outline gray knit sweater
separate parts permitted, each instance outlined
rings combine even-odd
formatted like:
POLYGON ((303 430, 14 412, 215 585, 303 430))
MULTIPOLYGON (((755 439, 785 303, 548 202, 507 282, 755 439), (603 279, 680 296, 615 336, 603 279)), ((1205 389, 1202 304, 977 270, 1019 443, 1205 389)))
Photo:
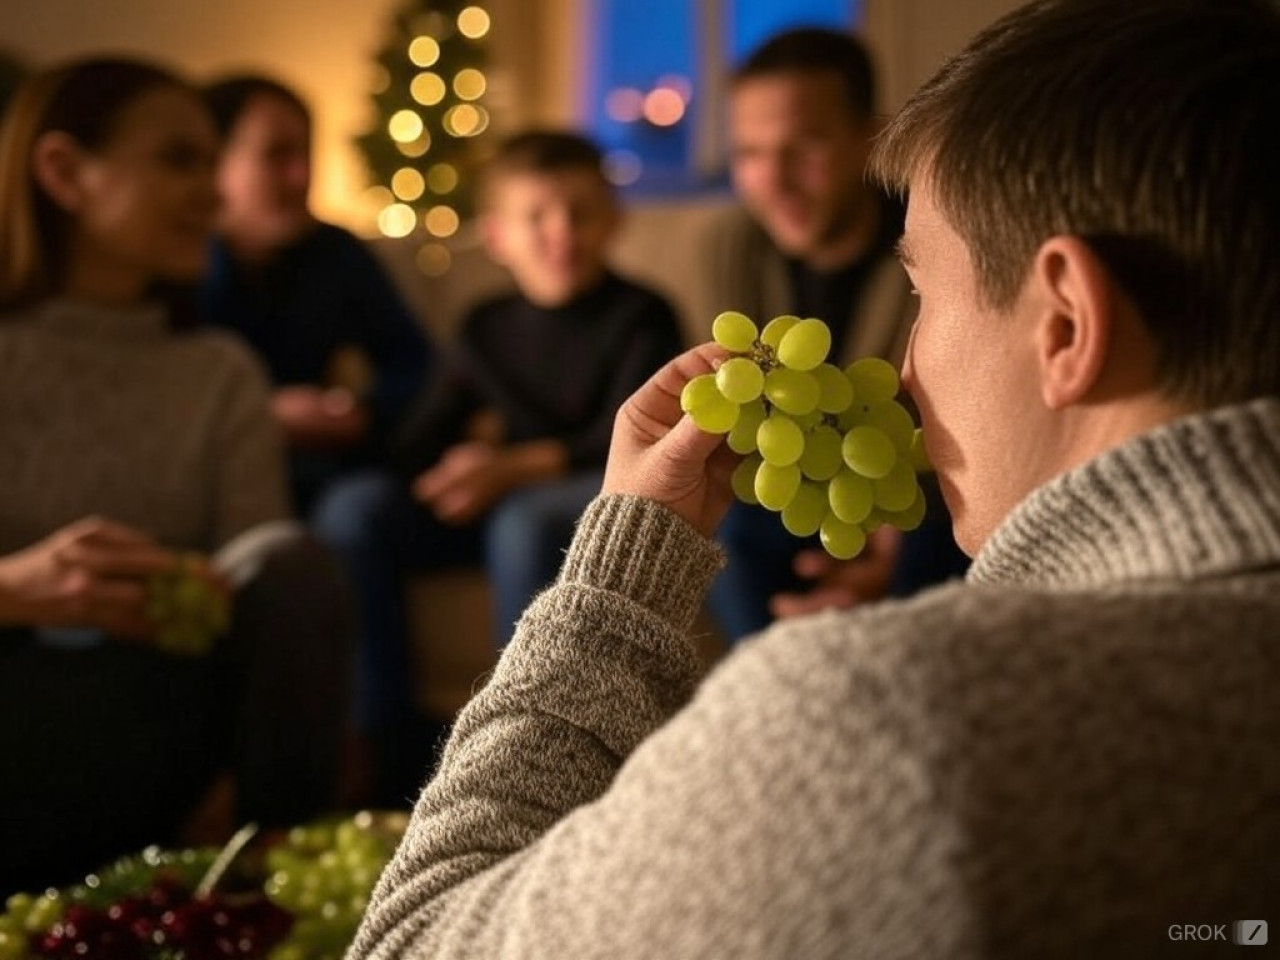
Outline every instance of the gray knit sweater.
POLYGON ((269 412, 267 380, 247 348, 225 332, 170 332, 163 307, 114 308, 59 298, 22 313, 0 316, 0 432, 4 453, 0 460, 0 554, 23 548, 68 523, 93 512, 147 531, 169 547, 212 551, 238 533, 263 522, 288 516, 282 441, 269 412))
POLYGON ((1055 480, 1022 503, 980 553, 967 583, 944 586, 914 599, 782 623, 739 649, 701 684, 686 632, 719 560, 715 547, 660 506, 627 497, 600 498, 585 513, 557 584, 532 604, 490 682, 461 715, 437 776, 418 802, 406 838, 382 878, 350 958, 732 958, 1147 957, 1201 952, 1169 938, 1171 924, 1226 925, 1252 917, 1280 922, 1280 750, 1280 401, 1266 400, 1172 423, 1055 480))

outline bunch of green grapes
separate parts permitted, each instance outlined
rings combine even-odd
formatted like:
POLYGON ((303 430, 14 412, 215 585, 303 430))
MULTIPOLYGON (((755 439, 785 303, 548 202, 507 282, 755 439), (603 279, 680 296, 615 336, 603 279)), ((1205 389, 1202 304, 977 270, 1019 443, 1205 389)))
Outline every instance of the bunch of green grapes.
POLYGON ((198 572, 199 560, 193 556, 183 556, 172 570, 152 575, 147 581, 146 617, 155 625, 154 643, 161 649, 171 653, 194 656, 208 653, 217 637, 228 629, 230 617, 229 597, 198 572))
POLYGON ((926 507, 916 471, 927 468, 919 433, 909 413, 896 399, 900 383, 895 367, 880 358, 863 358, 842 369, 826 361, 831 345, 831 332, 821 320, 784 315, 772 319, 761 332, 748 316, 727 310, 713 320, 713 339, 733 354, 712 373, 693 378, 683 388, 680 405, 702 431, 727 435, 728 447, 745 457, 733 474, 732 487, 739 500, 780 513, 784 527, 798 538, 818 533, 825 550, 838 559, 852 558, 863 550, 867 535, 885 522, 907 532, 921 525, 926 507))
POLYGON ((323 821, 291 829, 284 843, 269 850, 266 861, 269 875, 264 888, 270 899, 294 915, 296 921, 288 937, 271 951, 269 960, 340 960, 354 936, 378 877, 393 852, 403 830, 390 828, 385 817, 363 812, 335 823, 323 821))

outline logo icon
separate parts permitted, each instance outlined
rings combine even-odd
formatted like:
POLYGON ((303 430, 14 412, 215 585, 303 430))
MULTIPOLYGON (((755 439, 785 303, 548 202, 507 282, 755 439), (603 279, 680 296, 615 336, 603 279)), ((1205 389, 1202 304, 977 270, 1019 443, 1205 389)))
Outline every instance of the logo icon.
POLYGON ((1261 920, 1243 920, 1236 921, 1233 927, 1233 940, 1236 945, 1257 946, 1267 945, 1268 940, 1268 922, 1261 920))

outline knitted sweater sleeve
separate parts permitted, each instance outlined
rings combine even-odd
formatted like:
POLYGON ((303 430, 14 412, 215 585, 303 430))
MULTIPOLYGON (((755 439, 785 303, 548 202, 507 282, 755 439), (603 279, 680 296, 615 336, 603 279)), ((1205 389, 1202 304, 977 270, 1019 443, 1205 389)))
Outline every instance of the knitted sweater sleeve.
MULTIPOLYGON (((936 862, 893 876, 879 874, 880 838, 896 835, 893 817, 915 817, 928 787, 891 728, 861 740, 875 779, 844 774, 859 763, 827 697, 848 698, 850 689, 829 666, 794 652, 797 637, 747 647, 704 683, 690 704, 698 667, 683 634, 718 563, 715 548, 659 505, 609 496, 596 501, 585 514, 557 585, 532 604, 490 683, 462 713, 439 771, 417 804, 406 837, 381 879, 348 960, 407 958, 549 958, 845 957, 856 937, 870 950, 864 956, 886 956, 883 924, 894 937, 907 928, 880 909, 907 889, 930 898, 936 862)), ((872 711, 883 705, 884 690, 871 681, 862 691, 872 711)), ((908 935, 901 955, 922 944, 908 935)))

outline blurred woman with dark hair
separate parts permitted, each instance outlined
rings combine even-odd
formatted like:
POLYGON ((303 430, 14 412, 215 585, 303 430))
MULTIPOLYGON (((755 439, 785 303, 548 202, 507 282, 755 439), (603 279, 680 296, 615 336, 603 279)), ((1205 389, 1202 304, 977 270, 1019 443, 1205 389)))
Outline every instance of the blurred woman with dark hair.
POLYGON ((58 883, 145 843, 171 841, 215 783, 234 784, 235 816, 279 823, 316 813, 332 803, 346 696, 347 614, 328 555, 290 523, 280 434, 269 414, 266 378, 247 348, 227 333, 195 328, 188 292, 204 271, 216 200, 213 173, 218 139, 208 111, 192 86, 163 67, 127 59, 96 58, 71 63, 34 75, 11 101, 0 137, 0 431, 7 453, 0 461, 0 715, 0 747, 8 772, 0 799, 0 893, 58 883), (231 598, 231 627, 206 657, 178 656, 157 646, 155 612, 147 610, 148 578, 182 566, 231 598), (281 708, 285 688, 297 699, 281 708))

